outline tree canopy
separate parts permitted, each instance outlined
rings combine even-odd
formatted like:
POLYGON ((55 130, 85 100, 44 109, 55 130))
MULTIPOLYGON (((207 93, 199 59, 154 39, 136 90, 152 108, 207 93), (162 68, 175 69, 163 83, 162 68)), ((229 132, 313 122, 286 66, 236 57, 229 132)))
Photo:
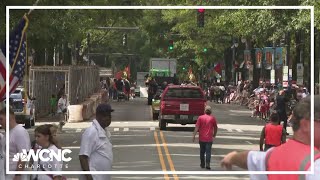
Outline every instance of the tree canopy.
MULTIPOLYGON (((243 37, 249 41, 254 37, 257 47, 271 46, 273 42, 282 39, 285 33, 292 32, 291 36, 301 31, 305 34, 305 42, 310 42, 310 10, 215 10, 205 9, 205 26, 201 28, 197 27, 197 10, 34 10, 30 16, 30 25, 28 31, 29 46, 43 56, 43 48, 52 49, 62 44, 71 49, 77 49, 83 56, 79 56, 80 60, 86 53, 88 48, 87 39, 88 33, 90 33, 90 52, 108 54, 92 57, 100 65, 105 66, 102 59, 106 58, 110 66, 110 61, 115 61, 124 66, 128 57, 115 56, 111 53, 118 53, 137 54, 136 58, 138 66, 136 70, 147 70, 149 57, 164 57, 179 58, 181 67, 194 62, 196 67, 202 67, 207 64, 220 61, 224 58, 226 50, 232 46, 232 37, 237 38, 238 43, 243 37), (95 27, 139 27, 139 31, 100 30, 95 27), (122 43, 122 37, 125 32, 128 36, 128 44, 125 48, 122 43), (173 52, 167 49, 169 40, 174 40, 174 48, 173 52)), ((315 27, 320 30, 320 2, 316 0, 305 1, 301 0, 259 0, 253 1, 249 0, 199 1, 188 0, 184 1, 176 0, 171 1, 165 0, 157 0, 151 1, 143 0, 135 1, 125 0, 121 1, 113 0, 40 0, 38 5, 138 5, 201 5, 206 6, 221 5, 225 6, 240 5, 252 6, 256 5, 311 6, 315 6, 315 27)), ((12 29, 27 10, 10 10, 10 28, 12 29)), ((4 4, 11 5, 32 5, 36 0, 10 0, 4 4)), ((0 38, 4 42, 5 32, 5 23, 1 23, 0 38)), ((5 22, 5 6, 1 6, 1 22, 5 22)), ((310 45, 306 44, 306 49, 310 49, 310 45)))

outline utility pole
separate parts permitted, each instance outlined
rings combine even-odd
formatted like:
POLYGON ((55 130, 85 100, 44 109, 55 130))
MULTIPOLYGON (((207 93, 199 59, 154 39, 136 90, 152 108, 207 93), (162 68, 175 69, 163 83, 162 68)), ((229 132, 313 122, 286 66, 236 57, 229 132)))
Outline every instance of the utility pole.
POLYGON ((231 68, 232 72, 232 83, 233 81, 235 86, 236 85, 235 78, 236 80, 235 73, 235 39, 236 38, 232 37, 232 43, 233 41, 232 50, 232 64, 231 68))
POLYGON ((290 32, 287 32, 285 36, 285 40, 286 44, 285 42, 286 52, 286 64, 288 67, 288 80, 290 83, 291 84, 292 79, 290 79, 290 69, 292 69, 292 65, 289 63, 291 63, 290 60, 290 44, 291 40, 290 36, 290 32))
POLYGON ((90 33, 87 33, 87 46, 88 44, 87 53, 89 65, 91 65, 91 60, 89 56, 91 55, 89 55, 90 51, 90 33))

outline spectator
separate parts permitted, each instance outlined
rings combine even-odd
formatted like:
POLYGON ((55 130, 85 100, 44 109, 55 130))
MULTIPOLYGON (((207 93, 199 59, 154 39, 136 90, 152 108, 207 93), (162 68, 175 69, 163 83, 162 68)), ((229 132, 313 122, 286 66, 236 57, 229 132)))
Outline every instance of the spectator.
POLYGON ((260 141, 260 151, 266 151, 272 147, 275 147, 285 143, 286 141, 286 133, 284 129, 281 125, 278 124, 279 120, 278 114, 277 113, 273 113, 270 117, 270 119, 271 123, 266 124, 263 128, 261 132, 260 141), (263 144, 265 145, 265 146, 263 150, 263 144))
POLYGON ((315 152, 314 174, 305 174, 301 175, 297 174, 270 174, 250 175, 252 180, 281 179, 297 179, 316 180, 320 179, 320 155, 319 151, 320 147, 320 116, 318 112, 320 112, 320 96, 316 95, 314 101, 314 119, 311 119, 311 100, 310 96, 304 99, 294 108, 292 121, 294 134, 292 139, 277 147, 271 148, 266 152, 253 151, 235 152, 237 151, 232 152, 225 156, 220 165, 227 169, 232 170, 232 164, 251 171, 310 171, 310 156, 311 148, 313 148, 315 152), (314 120, 314 147, 310 147, 311 133, 311 120, 314 120))
MULTIPOLYGON (((278 114, 280 119, 279 123, 279 125, 281 121, 284 121, 283 127, 285 128, 285 131, 287 127, 287 120, 288 116, 287 118, 286 108, 286 104, 289 100, 285 97, 285 92, 284 90, 280 90, 278 96, 276 98, 276 110, 278 114)), ((287 132, 287 130, 286 133, 286 135, 290 135, 287 132)))
POLYGON ((53 115, 54 117, 56 109, 57 105, 57 99, 53 93, 50 99, 50 104, 52 117, 53 115))
MULTIPOLYGON (((40 125, 42 126, 38 126, 35 130, 36 142, 41 148, 41 149, 45 149, 52 150, 58 154, 58 152, 59 146, 55 143, 58 143, 56 138, 55 138, 53 133, 52 126, 50 125, 40 125)), ((39 161, 37 163, 36 168, 37 166, 37 171, 62 171, 62 167, 63 163, 61 161, 57 161, 56 158, 52 158, 52 161, 43 162, 39 161)), ((52 179, 53 180, 57 180, 61 179, 62 175, 60 174, 51 174, 47 173, 49 174, 39 174, 34 178, 41 180, 48 180, 52 179)), ((49 158, 49 154, 44 154, 44 158, 49 158)))
POLYGON ((64 93, 59 100, 58 103, 57 113, 59 116, 60 123, 59 121, 60 128, 60 131, 62 131, 62 127, 64 126, 67 119, 67 101, 66 96, 64 93))
MULTIPOLYGON (((30 146, 30 138, 29 134, 25 128, 21 125, 16 123, 16 121, 14 113, 10 107, 9 112, 9 141, 9 155, 5 155, 4 158, 6 157, 9 158, 9 170, 12 171, 24 171, 26 162, 21 160, 15 161, 13 160, 14 156, 18 153, 22 153, 22 150, 29 151, 31 147, 30 146)), ((21 175, 7 174, 5 178, 3 179, 9 180, 13 180, 17 179, 26 180, 29 178, 28 175, 21 175)), ((6 108, 3 108, 0 112, 0 123, 2 127, 6 127, 7 126, 6 121, 6 108)), ((2 144, 4 140, 2 140, 2 144)))

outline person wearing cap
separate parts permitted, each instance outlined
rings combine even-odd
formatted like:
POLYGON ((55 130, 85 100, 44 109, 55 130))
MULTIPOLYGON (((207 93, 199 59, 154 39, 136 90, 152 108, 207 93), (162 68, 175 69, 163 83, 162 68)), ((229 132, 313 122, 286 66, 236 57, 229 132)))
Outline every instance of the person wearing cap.
POLYGON ((251 151, 237 152, 235 151, 227 154, 221 162, 221 166, 225 167, 229 170, 232 170, 232 164, 251 171, 310 171, 311 167, 311 162, 310 158, 311 148, 314 149, 314 174, 281 174, 271 174, 251 175, 251 180, 273 180, 277 179, 294 180, 302 179, 309 180, 319 180, 320 178, 320 120, 320 96, 318 95, 314 97, 314 119, 311 119, 311 100, 310 96, 299 102, 293 111, 292 126, 294 132, 293 134, 293 138, 289 140, 284 144, 277 147, 270 148, 267 152, 251 151), (310 147, 311 141, 311 120, 314 120, 314 147, 310 147))
POLYGON ((217 122, 215 117, 211 115, 212 111, 210 106, 206 106, 205 109, 205 114, 200 116, 197 120, 195 129, 193 133, 193 142, 195 142, 195 137, 198 132, 199 132, 199 136, 200 154, 200 159, 201 163, 200 166, 201 168, 205 168, 209 170, 211 169, 210 167, 211 155, 211 151, 213 140, 216 136, 218 128, 217 126, 217 122), (205 157, 206 154, 206 159, 205 157))
MULTIPOLYGON (((81 141, 79 156, 81 167, 83 171, 112 171, 113 155, 111 140, 111 136, 110 132, 106 129, 111 123, 111 112, 114 111, 109 104, 99 104, 96 110, 96 119, 94 119, 92 125, 86 129, 82 136, 81 141)), ((81 175, 79 179, 86 180, 110 180, 111 176, 107 174, 102 174, 100 175, 81 175)))

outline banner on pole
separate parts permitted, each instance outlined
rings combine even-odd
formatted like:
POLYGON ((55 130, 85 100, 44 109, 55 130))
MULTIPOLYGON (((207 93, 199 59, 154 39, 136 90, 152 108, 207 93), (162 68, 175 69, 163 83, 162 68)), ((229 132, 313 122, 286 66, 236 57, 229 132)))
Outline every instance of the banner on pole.
POLYGON ((261 49, 260 48, 256 48, 255 51, 256 64, 256 68, 261 68, 262 64, 262 56, 263 54, 261 49))
POLYGON ((263 61, 265 69, 270 70, 272 69, 272 56, 274 52, 274 49, 271 47, 265 47, 264 50, 265 57, 264 59, 264 63, 263 61))
POLYGON ((222 70, 222 79, 221 77, 222 81, 225 81, 225 70, 222 70))
POLYGON ((282 47, 278 47, 277 49, 276 47, 275 58, 275 65, 276 69, 280 69, 281 68, 283 63, 282 56, 283 56, 282 51, 282 47))

